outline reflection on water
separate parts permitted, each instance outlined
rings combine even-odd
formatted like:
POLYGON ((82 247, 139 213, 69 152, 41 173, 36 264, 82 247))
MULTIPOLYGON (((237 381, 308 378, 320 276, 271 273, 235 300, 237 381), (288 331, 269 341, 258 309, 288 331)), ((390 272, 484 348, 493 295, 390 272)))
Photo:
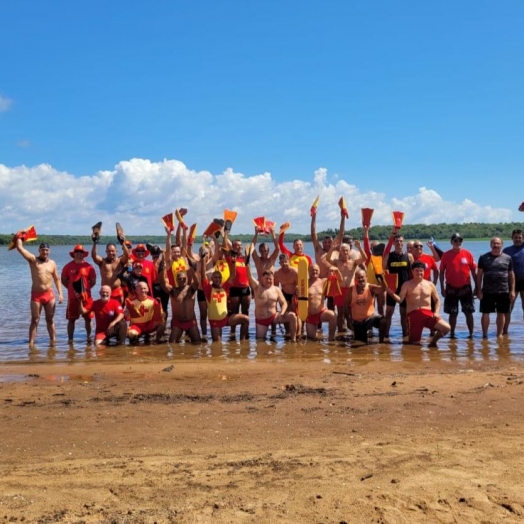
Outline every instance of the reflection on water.
MULTIPOLYGON (((480 313, 475 313, 475 336, 469 340, 463 314, 459 315, 457 325, 457 339, 444 338, 439 343, 439 349, 428 349, 424 341, 422 347, 401 343, 400 323, 397 310, 393 319, 391 334, 391 343, 360 345, 351 341, 326 342, 301 342, 294 344, 283 341, 279 330, 276 342, 254 340, 254 318, 251 323, 250 341, 227 341, 228 329, 224 329, 225 341, 220 344, 210 342, 195 346, 188 343, 128 346, 111 346, 99 349, 85 343, 85 332, 82 326, 83 322, 78 322, 74 344, 68 344, 66 333, 65 304, 58 305, 55 319, 58 337, 56 347, 49 347, 44 318, 40 323, 36 349, 28 350, 29 304, 30 286, 28 265, 17 252, 7 252, 4 247, 0 247, 0 295, 3 306, 3 320, 0 326, 0 362, 80 362, 84 361, 137 362, 163 361, 170 362, 194 360, 235 361, 235 360, 281 362, 288 360, 299 361, 314 361, 322 364, 347 363, 364 364, 371 361, 408 362, 419 363, 445 361, 466 363, 470 361, 521 361, 524 357, 524 325, 521 305, 519 299, 513 313, 509 336, 499 341, 494 337, 495 319, 493 314, 489 340, 482 340, 480 329, 480 313)), ((65 246, 52 247, 52 257, 57 263, 59 270, 70 260, 68 253, 71 247, 65 246)), ((488 242, 467 242, 466 246, 476 257, 489 249, 488 242)), ((76 377, 61 375, 62 380, 82 380, 76 377)), ((311 246, 307 246, 306 252, 311 252, 311 246)))

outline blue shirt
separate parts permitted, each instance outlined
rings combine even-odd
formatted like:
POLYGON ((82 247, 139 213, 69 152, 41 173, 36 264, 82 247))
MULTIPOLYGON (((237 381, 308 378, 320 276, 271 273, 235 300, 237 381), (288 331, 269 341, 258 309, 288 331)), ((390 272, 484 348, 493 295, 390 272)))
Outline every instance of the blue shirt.
POLYGON ((513 245, 503 249, 503 253, 510 255, 513 261, 513 268, 515 275, 515 280, 517 281, 524 280, 524 244, 520 246, 513 245))

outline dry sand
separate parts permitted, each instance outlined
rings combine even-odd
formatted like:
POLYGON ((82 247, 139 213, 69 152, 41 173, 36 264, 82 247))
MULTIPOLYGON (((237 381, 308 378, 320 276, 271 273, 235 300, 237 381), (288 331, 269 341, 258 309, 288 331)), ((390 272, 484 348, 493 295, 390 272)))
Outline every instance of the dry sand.
POLYGON ((404 523, 513 523, 524 521, 524 368, 521 363, 472 362, 468 366, 450 362, 373 362, 356 366, 347 363, 328 365, 315 362, 219 362, 212 360, 177 364, 159 363, 3 366, 2 376, 11 375, 13 381, 0 383, 0 522, 133 523, 404 523))

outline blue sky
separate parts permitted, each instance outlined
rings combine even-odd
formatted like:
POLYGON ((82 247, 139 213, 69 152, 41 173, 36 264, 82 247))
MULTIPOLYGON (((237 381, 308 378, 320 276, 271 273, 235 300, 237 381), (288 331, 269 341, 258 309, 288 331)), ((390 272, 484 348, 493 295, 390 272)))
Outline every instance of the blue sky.
POLYGON ((226 207, 239 210, 238 230, 249 231, 252 217, 263 214, 278 222, 290 220, 294 231, 308 231, 309 206, 316 193, 321 195, 319 226, 337 226, 336 202, 343 193, 350 206, 350 226, 359 224, 359 207, 375 207, 375 223, 390 224, 392 208, 406 211, 406 222, 522 221, 517 209, 523 198, 524 144, 524 3, 520 1, 364 2, 332 1, 206 1, 197 2, 52 1, 0 1, 0 232, 11 232, 32 222, 45 232, 80 233, 98 220, 125 220, 136 233, 158 232, 158 217, 178 206, 189 206, 191 220, 204 224, 226 207))

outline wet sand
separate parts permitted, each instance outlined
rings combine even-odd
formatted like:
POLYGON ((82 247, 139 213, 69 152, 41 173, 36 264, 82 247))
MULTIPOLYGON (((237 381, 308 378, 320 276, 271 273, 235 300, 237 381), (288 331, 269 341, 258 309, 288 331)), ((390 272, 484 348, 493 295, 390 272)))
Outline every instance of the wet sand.
POLYGON ((351 363, 232 361, 201 360, 196 362, 156 363, 105 363, 8 365, 2 367, 0 389, 0 520, 4 522, 127 523, 345 523, 362 522, 393 523, 511 523, 524 521, 524 366, 518 362, 369 362, 358 366, 351 363))

